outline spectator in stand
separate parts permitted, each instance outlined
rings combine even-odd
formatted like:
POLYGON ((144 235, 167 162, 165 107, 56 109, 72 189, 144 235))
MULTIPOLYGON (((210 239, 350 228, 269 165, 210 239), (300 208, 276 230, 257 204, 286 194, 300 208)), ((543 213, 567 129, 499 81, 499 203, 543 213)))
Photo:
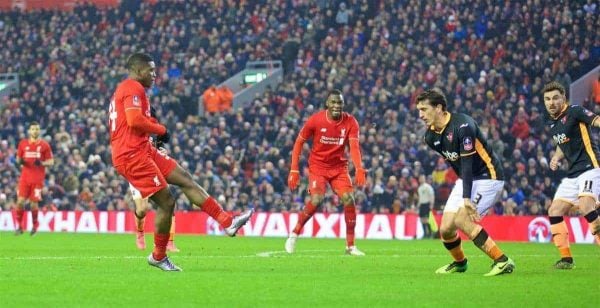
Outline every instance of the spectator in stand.
POLYGON ((592 87, 592 91, 590 99, 594 104, 599 105, 600 105, 600 74, 598 74, 598 78, 594 81, 592 87))
POLYGON ((219 100, 219 112, 223 113, 227 113, 231 111, 232 109, 234 94, 231 90, 230 88, 225 85, 223 85, 216 90, 219 100))
POLYGON ((219 94, 219 91, 216 85, 212 85, 207 89, 205 90, 202 96, 203 97, 204 111, 210 115, 215 114, 221 111, 221 98, 219 94))

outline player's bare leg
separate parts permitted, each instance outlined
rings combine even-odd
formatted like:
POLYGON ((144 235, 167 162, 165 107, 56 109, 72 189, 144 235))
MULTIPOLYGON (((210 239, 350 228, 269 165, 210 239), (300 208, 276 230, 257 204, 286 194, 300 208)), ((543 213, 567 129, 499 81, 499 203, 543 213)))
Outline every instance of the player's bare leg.
POLYGON ((20 197, 17 198, 16 209, 16 226, 15 235, 19 235, 23 234, 23 230, 24 228, 23 223, 24 211, 24 207, 25 199, 20 197))
POLYGON ((145 225, 145 219, 147 212, 149 208, 149 199, 142 199, 134 198, 135 207, 134 212, 135 219, 136 223, 136 244, 137 248, 141 250, 145 250, 146 246, 145 241, 145 231, 144 233, 145 225))
POLYGON ((170 261, 166 254, 166 247, 168 242, 171 225, 171 219, 175 205, 175 201, 168 189, 168 187, 165 187, 150 197, 155 203, 157 207, 155 221, 154 248, 153 252, 148 257, 148 263, 165 271, 181 271, 181 269, 170 261))
POLYGON ((561 200, 553 200, 548 212, 551 227, 550 228, 552 236, 552 240, 559 252, 561 259, 555 263, 555 268, 560 269, 570 269, 574 268, 574 263, 570 247, 568 229, 563 217, 571 208, 572 204, 561 200))
POLYGON ((175 222, 175 215, 173 215, 172 218, 171 226, 170 231, 170 235, 169 240, 167 246, 167 251, 172 252, 180 252, 180 251, 175 245, 174 239, 175 235, 175 229, 176 227, 175 222))
POLYGON ((343 193, 341 198, 344 206, 344 217, 346 225, 346 248, 345 253, 349 255, 356 256, 364 256, 365 254, 356 247, 355 242, 356 211, 353 194, 352 192, 343 193))
POLYGON ((493 260, 490 272, 489 272, 483 276, 494 276, 507 273, 512 273, 515 267, 514 261, 506 256, 482 226, 476 223, 468 213, 467 209, 463 207, 464 208, 460 208, 455 218, 455 225, 465 234, 471 239, 476 246, 493 260))
POLYGON ((285 247, 286 252, 291 254, 295 252, 296 243, 299 235, 301 232, 303 227, 306 223, 316 212, 318 208, 321 204, 324 197, 323 194, 312 193, 310 198, 310 202, 306 203, 303 209, 299 215, 299 219, 296 225, 286 241, 284 248, 285 247))
POLYGON ((445 247, 453 258, 453 262, 437 269, 435 273, 440 274, 461 273, 466 271, 468 267, 467 259, 465 256, 462 246, 462 241, 457 232, 457 227, 455 223, 456 213, 450 212, 444 212, 442 218, 441 224, 439 229, 442 242, 445 247))
POLYGON ((590 228, 590 232, 594 235, 596 241, 600 240, 600 218, 598 213, 596 209, 596 202, 594 198, 588 196, 584 196, 579 198, 580 211, 588 223, 590 228))
POLYGON ((198 206, 221 225, 229 236, 235 236, 237 232, 250 218, 253 212, 253 208, 244 213, 235 217, 224 211, 221 205, 213 198, 198 184, 194 182, 190 174, 179 165, 177 165, 175 169, 166 177, 167 183, 179 186, 182 191, 193 205, 198 206))

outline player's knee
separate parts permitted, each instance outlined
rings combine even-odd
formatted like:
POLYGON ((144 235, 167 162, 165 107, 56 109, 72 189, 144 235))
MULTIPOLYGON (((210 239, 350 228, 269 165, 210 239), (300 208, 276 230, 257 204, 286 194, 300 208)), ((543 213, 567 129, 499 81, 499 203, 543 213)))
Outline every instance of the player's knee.
POLYGON ((568 212, 571 205, 565 202, 559 200, 555 200, 551 205, 548 211, 549 216, 562 216, 564 215, 568 212))
POLYGON ((450 223, 442 223, 439 228, 439 231, 442 238, 445 239, 449 240, 454 238, 456 233, 456 229, 454 225, 450 223))
POLYGON ((354 198, 352 193, 344 193, 341 198, 342 202, 344 205, 345 206, 354 206, 354 198))
POLYGON ((316 194, 315 195, 311 195, 311 203, 316 206, 319 206, 323 200, 325 196, 316 194))

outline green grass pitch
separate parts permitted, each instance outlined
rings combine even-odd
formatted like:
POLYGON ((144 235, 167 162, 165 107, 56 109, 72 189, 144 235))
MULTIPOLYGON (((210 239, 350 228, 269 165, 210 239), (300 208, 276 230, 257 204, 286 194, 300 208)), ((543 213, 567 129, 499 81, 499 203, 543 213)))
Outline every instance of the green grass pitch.
POLYGON ((184 268, 182 273, 167 273, 147 265, 146 258, 152 247, 151 236, 147 236, 147 251, 140 251, 135 248, 134 235, 41 233, 31 238, 27 233, 18 237, 4 231, 0 236, 0 307, 185 307, 487 307, 596 307, 600 299, 600 247, 593 245, 572 245, 577 268, 569 271, 554 270, 552 266, 559 256, 552 244, 517 243, 500 243, 500 247, 515 260, 517 267, 514 274, 483 278, 492 262, 469 241, 462 243, 470 263, 467 273, 442 276, 433 273, 437 268, 449 262, 451 258, 438 240, 398 241, 357 240, 358 247, 366 253, 365 257, 344 256, 344 239, 298 239, 296 255, 287 255, 283 250, 284 238, 221 237, 178 235, 175 241, 182 252, 170 254, 174 263, 184 268))

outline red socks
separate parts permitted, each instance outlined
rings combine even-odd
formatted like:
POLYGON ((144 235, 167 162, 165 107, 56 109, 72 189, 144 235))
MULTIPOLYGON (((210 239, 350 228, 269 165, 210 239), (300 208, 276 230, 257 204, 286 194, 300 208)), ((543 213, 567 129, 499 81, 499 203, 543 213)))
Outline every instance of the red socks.
POLYGON ((33 229, 36 230, 37 230, 39 224, 38 221, 38 214, 39 210, 37 209, 35 210, 31 210, 32 215, 32 219, 33 229))
POLYGON ((16 211, 16 217, 17 229, 23 229, 22 224, 23 226, 23 221, 22 223, 24 211, 25 210, 17 208, 16 211))
POLYGON ((154 249, 152 254, 154 259, 154 260, 159 261, 165 258, 166 256, 166 248, 169 238, 170 234, 159 234, 155 233, 154 236, 154 249))
POLYGON ((344 212, 346 227, 346 237, 347 247, 355 246, 354 245, 355 234, 356 218, 356 210, 354 206, 344 206, 344 212))
POLYGON ((300 214, 299 220, 296 226, 293 231, 296 234, 300 234, 301 231, 306 222, 313 216, 317 209, 317 207, 315 206, 309 201, 305 206, 303 210, 300 214))
POLYGON ((225 228, 231 226, 232 220, 233 219, 231 215, 223 210, 223 209, 213 197, 208 197, 202 205, 200 205, 201 209, 218 222, 221 226, 225 228))

